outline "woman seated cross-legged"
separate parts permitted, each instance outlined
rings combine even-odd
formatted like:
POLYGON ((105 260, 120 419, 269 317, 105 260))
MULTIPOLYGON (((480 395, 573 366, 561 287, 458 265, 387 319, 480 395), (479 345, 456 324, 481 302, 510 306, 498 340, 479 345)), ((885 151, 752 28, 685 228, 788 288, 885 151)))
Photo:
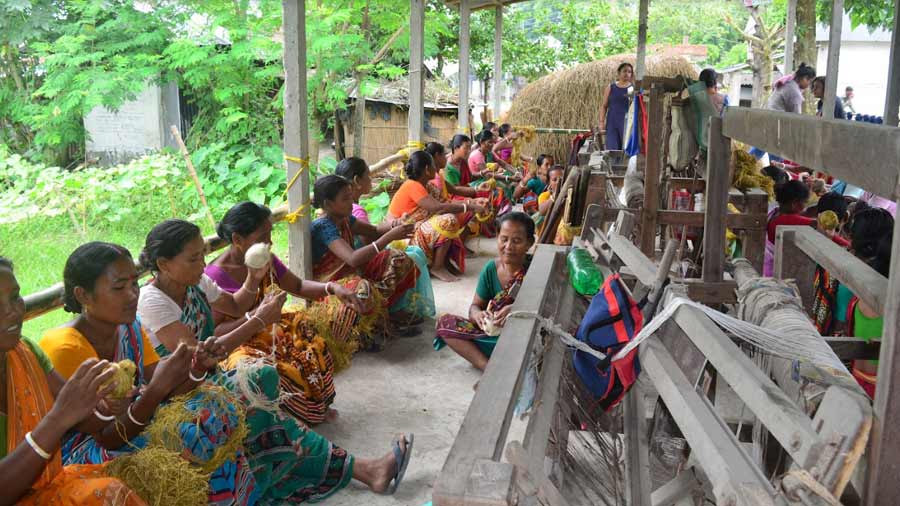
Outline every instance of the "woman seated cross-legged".
POLYGON ((510 212, 499 219, 500 227, 497 237, 498 257, 486 263, 479 276, 474 297, 467 318, 454 315, 443 315, 438 320, 434 345, 436 350, 448 346, 478 369, 484 370, 487 364, 526 273, 529 263, 528 252, 534 243, 535 226, 531 218, 523 212, 510 212))
POLYGON ((458 279, 449 269, 462 273, 465 268, 465 248, 461 238, 464 223, 472 216, 467 213, 483 213, 487 211, 483 201, 478 199, 458 201, 453 201, 431 182, 437 173, 433 157, 427 151, 417 151, 412 154, 404 169, 407 179, 393 197, 388 212, 388 219, 402 219, 415 224, 415 235, 411 243, 422 249, 427 256, 432 275, 443 281, 454 281, 458 279))

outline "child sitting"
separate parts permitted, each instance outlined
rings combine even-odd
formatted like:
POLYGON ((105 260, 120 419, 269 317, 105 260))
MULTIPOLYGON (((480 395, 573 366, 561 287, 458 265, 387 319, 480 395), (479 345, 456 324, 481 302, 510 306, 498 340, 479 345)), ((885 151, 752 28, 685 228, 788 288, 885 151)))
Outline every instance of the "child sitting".
POLYGON ((815 226, 816 220, 802 215, 809 197, 810 190, 805 184, 799 181, 793 180, 776 187, 775 192, 778 207, 770 211, 767 228, 767 239, 763 275, 768 277, 774 275, 774 262, 776 231, 778 226, 790 225, 815 226))
POLYGON ((550 170, 548 177, 548 184, 546 190, 540 194, 537 200, 537 212, 531 215, 537 227, 537 232, 539 235, 542 233, 544 222, 553 206, 565 172, 562 165, 555 165, 550 170))

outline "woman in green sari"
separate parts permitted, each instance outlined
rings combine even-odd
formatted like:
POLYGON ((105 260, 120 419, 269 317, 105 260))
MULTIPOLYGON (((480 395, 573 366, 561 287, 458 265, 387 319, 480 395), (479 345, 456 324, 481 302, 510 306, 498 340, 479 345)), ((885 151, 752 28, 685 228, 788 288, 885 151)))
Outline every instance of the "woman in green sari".
MULTIPOLYGON (((239 395, 247 407, 248 436, 244 441, 244 446, 265 505, 321 501, 346 486, 352 478, 361 481, 376 493, 393 493, 402 479, 411 455, 413 435, 398 436, 394 439, 391 452, 378 459, 358 459, 281 411, 279 407, 278 373, 274 367, 252 359, 244 361, 228 373, 218 372, 210 379, 239 395)), ((214 336, 213 309, 245 322, 215 341, 221 359, 266 327, 280 320, 285 295, 268 295, 254 311, 241 316, 254 302, 260 274, 251 268, 243 287, 233 294, 223 291, 203 272, 206 265, 204 241, 197 226, 182 220, 168 220, 151 229, 140 257, 143 265, 153 272, 153 280, 141 289, 138 311, 153 344, 164 356, 183 342, 195 345, 214 336)))

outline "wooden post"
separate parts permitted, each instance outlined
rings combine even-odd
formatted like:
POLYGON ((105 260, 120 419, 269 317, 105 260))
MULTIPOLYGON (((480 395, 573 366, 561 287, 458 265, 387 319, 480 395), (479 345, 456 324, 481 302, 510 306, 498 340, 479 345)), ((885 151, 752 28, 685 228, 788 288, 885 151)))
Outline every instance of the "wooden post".
POLYGON ((703 259, 702 278, 704 282, 717 282, 723 280, 725 257, 725 222, 723 218, 727 212, 727 204, 730 182, 728 177, 731 152, 731 140, 722 134, 722 119, 718 117, 710 117, 706 178, 706 200, 703 242, 703 259))
POLYGON ((790 73, 794 67, 794 44, 796 21, 797 0, 788 0, 788 4, 786 24, 785 35, 784 69, 785 74, 790 73))
POLYGON ((425 0, 410 0, 410 53, 409 76, 409 100, 408 141, 421 141, 423 137, 424 115, 424 82, 422 69, 424 64, 424 6, 425 0))
POLYGON ((660 174, 662 167, 662 141, 664 125, 663 96, 663 88, 654 85, 650 92, 650 99, 648 120, 649 126, 645 168, 644 173, 644 207, 641 217, 641 251, 652 260, 655 256, 657 227, 657 212, 659 208, 659 190, 660 174))
POLYGON ((645 72, 646 49, 649 0, 640 0, 639 7, 639 18, 638 37, 635 72, 635 80, 643 79, 645 72))
POLYGON ((877 377, 878 381, 874 403, 874 422, 870 440, 867 491, 865 498, 867 506, 873 506, 900 503, 900 482, 897 478, 900 473, 900 428, 897 421, 900 416, 900 347, 896 341, 900 336, 900 221, 895 221, 886 304, 885 303, 883 331, 877 377))
POLYGON ((744 214, 763 217, 762 226, 754 229, 744 231, 743 256, 749 260, 757 272, 763 272, 766 237, 767 230, 765 225, 768 206, 768 194, 762 190, 754 188, 748 191, 745 196, 744 214))
POLYGON ((837 98, 837 86, 839 70, 839 61, 842 31, 843 11, 843 0, 832 0, 833 4, 832 18, 830 30, 828 51, 827 76, 825 85, 824 100, 822 111, 822 117, 826 119, 834 119, 834 113, 835 101, 837 98))
POLYGON ((459 9, 460 14, 459 53, 459 83, 458 128, 462 133, 466 133, 469 128, 469 80, 470 52, 470 20, 471 12, 469 4, 469 0, 460 0, 459 9))
POLYGON ((792 227, 779 227, 776 231, 774 268, 773 276, 777 279, 794 279, 797 286, 799 295, 807 312, 811 312, 814 295, 813 285, 816 263, 801 249, 796 246, 796 234, 792 227))
MULTIPOLYGON (((309 160, 309 143, 307 97, 306 48, 305 19, 305 0, 282 0, 283 14, 285 89, 284 94, 284 151, 286 155, 296 159, 309 160)), ((307 279, 312 278, 312 261, 310 231, 309 204, 310 185, 308 168, 303 164, 286 159, 285 163, 288 181, 292 180, 298 171, 305 171, 288 191, 288 203, 291 211, 301 211, 299 219, 289 225, 289 264, 291 271, 307 279)))
POLYGON ((503 8, 502 4, 495 6, 495 27, 494 40, 493 83, 493 120, 496 121, 500 118, 500 113, 502 97, 501 98, 503 84, 502 69, 502 30, 503 8))
POLYGON ((887 95, 885 103, 884 121, 886 125, 893 126, 898 126, 898 110, 900 110, 900 0, 894 0, 894 17, 887 85, 887 95))

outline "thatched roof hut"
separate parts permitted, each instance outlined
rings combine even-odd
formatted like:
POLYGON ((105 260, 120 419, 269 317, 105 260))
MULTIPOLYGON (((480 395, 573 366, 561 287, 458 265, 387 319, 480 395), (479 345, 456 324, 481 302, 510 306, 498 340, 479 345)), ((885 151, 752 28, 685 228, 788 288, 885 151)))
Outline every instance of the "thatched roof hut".
MULTIPOLYGON (((528 85, 515 97, 506 121, 514 125, 531 125, 539 127, 574 128, 590 129, 599 125, 599 113, 604 89, 615 79, 617 67, 623 62, 634 63, 635 55, 617 55, 601 60, 578 65, 546 76, 528 85)), ((647 70, 646 75, 658 77, 675 77, 682 76, 697 79, 698 69, 685 58, 678 56, 648 56, 646 60, 647 70)), ((553 134, 537 134, 534 140, 523 148, 524 153, 536 155, 542 153, 552 154, 557 160, 563 160, 568 154, 570 140, 568 136, 553 134)))

